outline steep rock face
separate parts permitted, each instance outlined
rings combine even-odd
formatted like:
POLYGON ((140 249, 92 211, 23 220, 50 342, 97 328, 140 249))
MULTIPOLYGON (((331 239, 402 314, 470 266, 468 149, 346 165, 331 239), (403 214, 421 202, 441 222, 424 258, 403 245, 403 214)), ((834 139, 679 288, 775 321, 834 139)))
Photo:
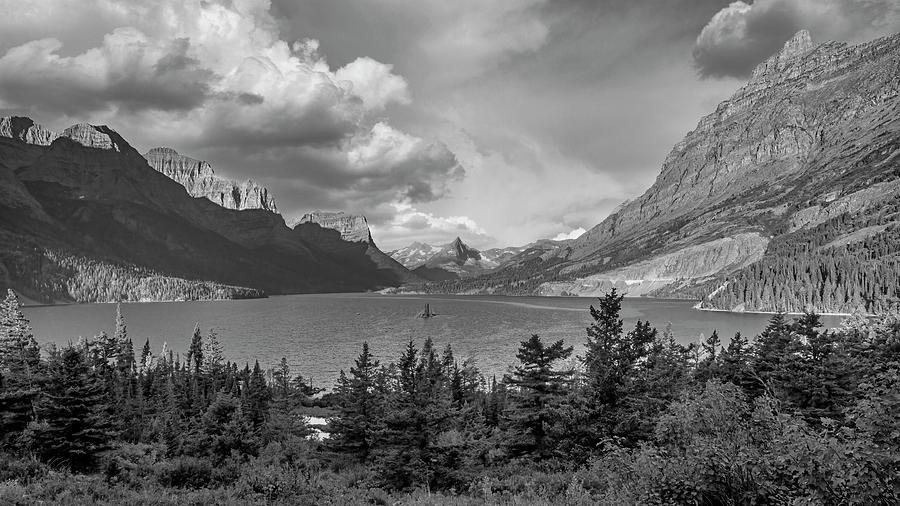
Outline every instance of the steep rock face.
POLYGON ((373 242, 366 218, 361 215, 350 215, 343 212, 335 212, 315 211, 303 215, 294 223, 289 223, 289 225, 294 225, 304 223, 315 223, 324 228, 336 230, 340 232, 342 240, 353 242, 373 242))
POLYGON ((225 208, 238 210, 251 209, 260 209, 277 212, 274 198, 267 189, 249 180, 242 183, 218 177, 209 163, 180 154, 173 149, 164 147, 150 149, 144 156, 151 167, 184 186, 192 197, 205 197, 225 208))
POLYGON ((35 123, 32 119, 24 117, 2 117, 0 120, 0 137, 5 137, 23 142, 29 144, 40 146, 49 146, 59 135, 35 123))
POLYGON ((64 130, 60 137, 65 137, 70 139, 84 147, 96 149, 121 151, 121 146, 112 138, 119 136, 106 126, 96 126, 85 123, 79 123, 64 130))

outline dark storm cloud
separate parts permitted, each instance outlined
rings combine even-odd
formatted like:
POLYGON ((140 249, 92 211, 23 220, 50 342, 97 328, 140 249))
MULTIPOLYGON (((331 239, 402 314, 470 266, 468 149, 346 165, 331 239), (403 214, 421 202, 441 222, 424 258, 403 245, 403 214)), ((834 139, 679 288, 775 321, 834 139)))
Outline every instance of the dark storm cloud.
POLYGON ((704 28, 698 37, 693 52, 695 64, 702 77, 731 77, 746 78, 757 65, 779 50, 785 42, 801 29, 809 29, 815 41, 837 40, 860 41, 894 33, 900 29, 900 3, 896 0, 757 0, 752 3, 734 2, 717 13, 704 28))
POLYGON ((248 168, 265 167, 265 171, 256 171, 254 177, 274 192, 281 209, 340 209, 368 213, 385 202, 402 201, 413 203, 429 202, 446 195, 450 183, 460 180, 464 175, 464 171, 453 153, 440 143, 428 142, 398 131, 384 124, 376 124, 368 134, 354 136, 337 146, 263 146, 236 141, 230 146, 212 146, 188 154, 207 159, 221 173, 238 178, 247 173, 248 168))

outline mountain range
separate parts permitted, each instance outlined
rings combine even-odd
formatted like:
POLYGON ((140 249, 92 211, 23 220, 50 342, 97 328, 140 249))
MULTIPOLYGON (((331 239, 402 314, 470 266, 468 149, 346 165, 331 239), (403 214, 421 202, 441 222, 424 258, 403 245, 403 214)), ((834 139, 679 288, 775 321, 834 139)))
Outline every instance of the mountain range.
POLYGON ((526 246, 478 251, 458 238, 447 245, 414 244, 387 254, 378 249, 364 216, 316 211, 285 223, 269 190, 251 181, 235 182, 216 175, 210 164, 162 147, 141 154, 111 128, 80 123, 57 133, 23 117, 0 118, 0 287, 13 287, 34 301, 103 301, 254 297, 282 293, 372 290, 403 285, 422 292, 595 296, 616 287, 630 296, 693 298, 703 308, 742 311, 806 310, 884 312, 900 303, 900 34, 857 45, 832 42, 817 44, 803 30, 754 70, 748 82, 698 123, 669 153, 654 184, 640 196, 628 201, 579 238, 565 241, 541 240, 526 246))
POLYGON ((431 281, 444 281, 481 276, 497 270, 514 265, 529 256, 538 255, 561 248, 570 241, 540 240, 525 246, 478 250, 469 246, 458 237, 450 243, 441 245, 431 245, 419 242, 414 242, 408 246, 388 253, 391 257, 422 278, 431 281))
POLYGON ((79 123, 57 134, 27 118, 9 117, 0 120, 0 286, 12 287, 30 299, 41 302, 184 299, 254 297, 282 293, 373 290, 417 279, 410 272, 379 251, 366 230, 364 240, 345 239, 340 231, 321 227, 314 217, 289 228, 268 193, 256 185, 236 185, 216 177, 209 166, 167 149, 153 149, 144 157, 110 127, 79 123))
POLYGON ((702 307, 731 310, 851 311, 859 308, 874 313, 897 305, 900 289, 900 97, 900 34, 858 45, 833 42, 814 44, 807 31, 801 31, 753 71, 750 81, 708 115, 670 151, 655 182, 643 195, 630 201, 579 238, 540 259, 507 267, 480 277, 431 285, 433 291, 551 295, 598 295, 614 287, 628 294, 699 299, 702 307))

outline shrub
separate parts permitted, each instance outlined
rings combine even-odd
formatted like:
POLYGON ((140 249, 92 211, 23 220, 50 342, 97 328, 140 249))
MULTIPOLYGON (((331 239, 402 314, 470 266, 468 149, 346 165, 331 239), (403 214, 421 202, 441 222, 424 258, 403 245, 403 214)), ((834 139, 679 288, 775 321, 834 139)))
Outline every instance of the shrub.
POLYGON ((26 458, 18 459, 4 454, 0 454, 0 482, 15 482, 22 485, 26 485, 37 479, 45 477, 48 471, 46 466, 34 458, 26 458))
POLYGON ((206 487, 212 482, 214 472, 212 466, 208 461, 190 457, 177 457, 166 463, 159 466, 157 477, 159 483, 167 487, 188 488, 196 489, 206 487))

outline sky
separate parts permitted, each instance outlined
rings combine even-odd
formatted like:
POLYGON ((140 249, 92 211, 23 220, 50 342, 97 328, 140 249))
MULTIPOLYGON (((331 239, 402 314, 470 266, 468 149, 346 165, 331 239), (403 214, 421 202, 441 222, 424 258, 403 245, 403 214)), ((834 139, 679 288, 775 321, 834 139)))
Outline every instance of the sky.
POLYGON ((900 0, 507 0, 141 0, 0 0, 0 115, 25 115, 56 131, 78 122, 109 125, 142 152, 161 145, 210 162, 219 174, 241 180, 250 178, 269 188, 287 219, 315 209, 366 214, 378 245, 388 251, 416 241, 439 244, 458 237, 478 248, 522 245, 540 238, 571 238, 602 221, 622 201, 638 196, 653 182, 673 145, 745 82, 751 71, 801 28, 810 30, 814 40, 864 41, 900 31, 900 0))

